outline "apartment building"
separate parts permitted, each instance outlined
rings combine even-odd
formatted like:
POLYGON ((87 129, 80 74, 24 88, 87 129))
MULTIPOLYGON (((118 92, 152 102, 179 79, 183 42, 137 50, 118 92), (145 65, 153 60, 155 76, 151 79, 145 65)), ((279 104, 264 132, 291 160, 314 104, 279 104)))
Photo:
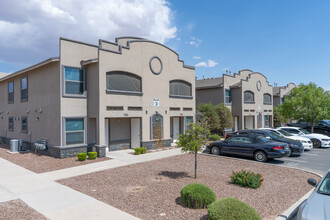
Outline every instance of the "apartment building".
POLYGON ((4 75, 0 80, 0 136, 10 139, 17 138, 21 139, 28 143, 33 143, 42 138, 48 140, 48 154, 61 158, 75 155, 79 152, 85 152, 88 147, 95 147, 100 155, 104 155, 104 151, 133 148, 143 146, 150 148, 169 146, 173 140, 179 136, 194 119, 195 111, 195 74, 194 67, 185 65, 176 52, 161 44, 146 39, 131 37, 121 37, 112 42, 100 40, 98 45, 89 44, 60 37, 59 48, 59 57, 54 57, 12 74, 4 75))
POLYGON ((271 127, 273 119, 273 87, 268 83, 267 79, 263 74, 249 70, 242 70, 232 75, 224 74, 221 77, 196 80, 196 101, 197 105, 204 103, 210 103, 214 105, 224 103, 229 109, 230 107, 234 120, 234 130, 259 128, 264 127, 271 127))
POLYGON ((277 106, 285 101, 285 97, 289 95, 290 95, 292 89, 296 87, 297 86, 293 83, 290 83, 285 86, 278 87, 276 83, 273 88, 273 93, 274 107, 278 107, 277 106))

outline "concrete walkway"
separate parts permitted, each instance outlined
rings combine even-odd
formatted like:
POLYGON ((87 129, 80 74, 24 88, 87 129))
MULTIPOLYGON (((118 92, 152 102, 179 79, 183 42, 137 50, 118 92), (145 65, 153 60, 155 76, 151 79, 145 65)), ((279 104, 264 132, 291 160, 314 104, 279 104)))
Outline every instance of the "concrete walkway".
POLYGON ((113 159, 105 161, 45 173, 37 174, 8 161, 4 159, 0 158, 0 202, 11 201, 9 200, 20 199, 32 208, 50 219, 58 220, 75 219, 99 219, 130 220, 139 219, 131 215, 86 195, 56 182, 55 180, 77 176, 103 170, 144 162, 155 160, 182 154, 180 148, 173 149, 154 152, 137 156, 133 155, 134 150, 127 150, 111 152, 106 153, 108 157, 113 159))
POLYGON ((59 220, 74 219, 116 219, 120 220, 124 219, 133 220, 138 218, 88 196, 72 189, 48 179, 1 158, 0 159, 0 202, 10 201, 14 199, 19 199, 49 219, 59 220))
POLYGON ((160 159, 173 156, 182 154, 181 152, 181 148, 175 148, 173 149, 165 150, 139 155, 137 156, 132 154, 135 150, 126 150, 107 152, 107 156, 113 160, 108 160, 96 163, 93 163, 75 167, 60 170, 39 174, 41 176, 51 180, 56 180, 68 178, 81 175, 90 173, 109 169, 128 165, 160 159))

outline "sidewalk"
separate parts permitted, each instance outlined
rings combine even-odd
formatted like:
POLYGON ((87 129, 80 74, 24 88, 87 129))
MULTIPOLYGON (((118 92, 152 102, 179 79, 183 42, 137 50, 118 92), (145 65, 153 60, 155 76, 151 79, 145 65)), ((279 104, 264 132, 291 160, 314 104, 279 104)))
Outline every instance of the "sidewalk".
POLYGON ((2 202, 17 199, 21 200, 34 209, 45 216, 46 218, 63 220, 68 219, 119 219, 117 220, 126 219, 139 219, 122 211, 106 204, 86 195, 67 187, 21 167, 6 160, 0 158, 0 201, 2 202))
POLYGON ((182 154, 181 152, 181 148, 176 148, 174 149, 165 150, 161 151, 158 151, 150 153, 138 155, 133 155, 134 150, 126 150, 107 152, 107 156, 113 160, 108 160, 96 163, 88 164, 80 166, 59 170, 40 174, 38 175, 51 180, 56 180, 63 179, 95 172, 109 169, 128 165, 145 162, 155 160, 161 159, 182 154))

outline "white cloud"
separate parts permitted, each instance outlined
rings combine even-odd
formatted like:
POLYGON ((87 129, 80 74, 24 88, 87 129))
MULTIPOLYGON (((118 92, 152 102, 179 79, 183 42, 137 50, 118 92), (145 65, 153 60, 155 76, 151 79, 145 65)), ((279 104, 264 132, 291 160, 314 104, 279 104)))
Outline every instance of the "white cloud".
POLYGON ((201 57, 199 56, 193 56, 192 59, 201 59, 201 57))
POLYGON ((216 67, 214 66, 218 65, 218 63, 212 60, 208 60, 207 63, 208 61, 208 67, 216 67))
POLYGON ((208 67, 208 64, 205 62, 200 62, 195 65, 197 67, 208 67))
POLYGON ((197 63, 195 66, 198 67, 202 67, 211 68, 216 66, 217 64, 218 66, 218 63, 212 60, 207 60, 205 63, 205 61, 197 63))
POLYGON ((195 37, 191 37, 189 41, 185 41, 185 44, 187 44, 197 47, 201 44, 202 40, 199 39, 195 37))
POLYGON ((124 0, 55 0, 2 0, 0 10, 0 60, 23 62, 40 61, 40 57, 45 58, 58 55, 58 39, 60 36, 90 43, 97 44, 99 39, 114 40, 115 37, 122 36, 136 36, 145 38, 163 43, 168 39, 175 38, 177 29, 173 24, 174 15, 166 0, 134 0, 130 1, 124 0))

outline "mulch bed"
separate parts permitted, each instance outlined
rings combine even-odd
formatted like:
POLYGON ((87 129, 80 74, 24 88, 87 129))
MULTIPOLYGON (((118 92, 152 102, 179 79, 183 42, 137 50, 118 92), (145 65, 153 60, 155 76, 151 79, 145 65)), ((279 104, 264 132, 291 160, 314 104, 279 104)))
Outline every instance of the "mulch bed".
POLYGON ((187 208, 182 205, 180 197, 180 190, 187 184, 195 182, 202 183, 212 188, 216 194, 218 199, 225 197, 235 197, 247 203, 258 211, 264 219, 273 219, 292 205, 313 188, 306 182, 307 178, 312 178, 320 180, 318 176, 299 170, 281 167, 260 163, 221 157, 214 157, 203 155, 198 156, 198 179, 193 179, 194 167, 194 155, 185 154, 154 161, 147 162, 98 172, 71 178, 60 180, 58 182, 97 199, 142 219, 207 219, 207 209, 202 209, 196 210, 187 208), (230 176, 233 171, 238 171, 243 169, 263 174, 264 179, 264 184, 258 189, 242 187, 230 183, 230 176))
POLYGON ((33 220, 46 220, 47 218, 30 207, 25 203, 18 199, 17 200, 13 200, 5 202, 0 203, 0 220, 28 220, 26 219, 33 220))
POLYGON ((24 154, 19 153, 11 154, 7 152, 9 149, 8 145, 1 144, 0 147, 0 157, 27 169, 37 173, 41 173, 53 171, 68 168, 87 164, 104 161, 110 159, 106 157, 101 158, 97 158, 94 160, 90 160, 86 159, 85 161, 80 161, 75 157, 61 159, 48 156, 44 155, 38 155, 31 152, 29 153, 22 153, 24 154))

